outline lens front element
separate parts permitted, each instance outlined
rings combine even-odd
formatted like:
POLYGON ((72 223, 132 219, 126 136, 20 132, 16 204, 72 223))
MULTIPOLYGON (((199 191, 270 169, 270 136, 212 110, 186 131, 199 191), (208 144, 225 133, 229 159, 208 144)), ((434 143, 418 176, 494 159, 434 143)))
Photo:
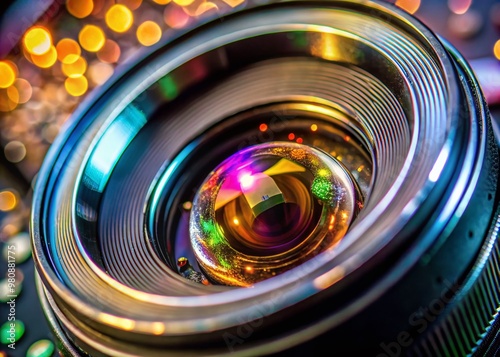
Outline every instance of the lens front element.
POLYGON ((349 226, 362 206, 362 196, 358 187, 348 170, 332 156, 309 146, 286 142, 272 142, 251 147, 238 152, 227 159, 212 172, 202 185, 194 200, 190 221, 190 238, 196 257, 202 268, 213 281, 224 285, 247 286, 279 274, 296 266, 316 255, 335 246, 344 236, 349 226))

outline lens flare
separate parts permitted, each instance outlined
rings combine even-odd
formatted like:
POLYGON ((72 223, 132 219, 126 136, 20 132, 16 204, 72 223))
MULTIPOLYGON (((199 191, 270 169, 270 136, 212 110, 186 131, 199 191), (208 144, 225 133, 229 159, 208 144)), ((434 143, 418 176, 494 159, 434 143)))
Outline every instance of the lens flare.
POLYGON ((248 189, 252 187, 255 181, 255 178, 249 173, 245 173, 241 175, 239 179, 240 187, 243 189, 248 189))

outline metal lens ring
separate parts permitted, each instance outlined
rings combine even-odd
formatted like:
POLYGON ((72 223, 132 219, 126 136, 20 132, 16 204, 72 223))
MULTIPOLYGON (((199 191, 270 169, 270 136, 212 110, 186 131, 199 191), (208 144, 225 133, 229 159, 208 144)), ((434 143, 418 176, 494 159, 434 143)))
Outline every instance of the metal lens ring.
MULTIPOLYGON (((173 355, 240 353, 262 355, 294 348, 319 348, 334 339, 339 348, 376 352, 380 342, 407 328, 415 338, 414 350, 426 345, 429 334, 419 335, 406 318, 443 290, 443 282, 464 284, 453 293, 465 297, 482 271, 491 251, 490 226, 496 199, 496 158, 484 103, 471 73, 458 55, 413 18, 394 7, 376 2, 341 1, 315 2, 288 1, 277 4, 259 3, 190 29, 188 34, 175 33, 160 46, 142 56, 75 112, 72 123, 53 145, 38 177, 31 221, 40 290, 51 323, 63 342, 93 355, 156 356, 168 351, 173 355), (210 173, 239 155, 274 151, 256 177, 238 182, 255 220, 263 212, 294 199, 317 208, 301 229, 308 234, 339 228, 342 234, 330 235, 332 243, 312 252, 311 258, 271 272, 262 279, 248 279, 247 264, 236 275, 242 288, 230 287, 231 265, 202 259, 210 255, 203 243, 214 224, 202 224, 208 207, 210 222, 234 223, 233 216, 216 218, 214 197, 224 184, 210 173), (293 177, 307 194, 285 194, 292 179, 279 181, 268 174, 278 157, 291 157, 277 151, 302 150, 310 156, 308 160, 287 160, 312 172, 309 178, 293 177), (328 185, 318 187, 322 171, 329 181, 343 181, 342 188, 351 187, 345 203, 336 196, 334 209, 317 199, 328 185), (392 323, 380 325, 389 309, 404 298, 392 323), (266 191, 256 199, 246 185, 258 179, 266 191), (345 225, 334 225, 343 203, 349 206, 345 225), (209 272, 212 284, 199 284, 187 278, 209 272), (362 329, 366 344, 353 346, 353 338, 362 329), (257 206, 273 197, 272 206, 257 206), (194 266, 184 275, 187 260, 194 266), (441 262, 454 261, 453 269, 441 262), (242 335, 242 325, 252 332, 242 335)), ((232 257, 252 256, 255 264, 288 252, 295 252, 309 240, 282 235, 283 239, 270 243, 233 229, 232 257)), ((274 227, 269 219, 252 230, 263 236, 274 227)))

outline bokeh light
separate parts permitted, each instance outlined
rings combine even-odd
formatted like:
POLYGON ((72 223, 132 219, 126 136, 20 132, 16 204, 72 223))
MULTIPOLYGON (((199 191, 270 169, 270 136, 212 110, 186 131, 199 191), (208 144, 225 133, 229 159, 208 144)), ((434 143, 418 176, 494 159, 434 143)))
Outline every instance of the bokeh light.
POLYGON ((98 19, 103 19, 105 15, 106 10, 115 3, 114 0, 93 0, 93 10, 91 14, 94 17, 98 19))
POLYGON ((113 66, 109 64, 105 63, 98 62, 96 61, 89 66, 88 75, 91 81, 96 85, 100 85, 107 81, 114 71, 113 66))
POLYGON ((119 58, 120 58, 121 52, 119 45, 114 41, 109 39, 108 38, 105 42, 104 46, 97 52, 97 56, 99 60, 105 63, 114 63, 118 62, 119 58))
POLYGON ((472 0, 448 0, 448 6, 450 10, 454 13, 459 15, 464 14, 468 11, 472 3, 472 0))
POLYGON ((5 145, 4 149, 4 153, 7 160, 14 163, 17 163, 21 161, 25 158, 26 154, 26 149, 25 145, 21 142, 16 140, 12 141, 11 141, 5 145))
POLYGON ((75 17, 78 18, 84 18, 90 15, 92 12, 94 8, 94 4, 92 0, 67 0, 66 3, 66 7, 69 13, 75 17))
POLYGON ((54 46, 51 46, 47 52, 41 55, 36 55, 32 54, 31 57, 32 62, 37 66, 41 68, 48 68, 52 66, 56 63, 57 59, 57 52, 54 46))
POLYGON ((171 0, 152 0, 156 3, 161 5, 165 5, 171 2, 171 0))
POLYGON ((176 5, 172 4, 172 5, 165 8, 164 13, 164 20, 167 25, 172 28, 177 29, 185 27, 188 23, 191 17, 180 7, 176 5))
POLYGON ((181 6, 188 6, 192 4, 195 0, 173 0, 175 3, 181 6))
POLYGON ((116 0, 117 5, 118 4, 122 4, 129 8, 130 10, 134 10, 138 9, 141 5, 142 4, 142 0, 116 0))
POLYGON ((73 54, 66 56, 67 60, 68 58, 68 63, 62 63, 62 71, 67 77, 74 78, 82 76, 85 72, 87 68, 87 62, 83 57, 73 54))
POLYGON ((81 54, 81 49, 79 44, 75 40, 68 38, 64 38, 57 43, 56 48, 58 59, 60 62, 64 62, 68 63, 72 59, 78 58, 81 54), (71 55, 77 56, 75 57, 66 58, 71 55))
POLYGON ((19 104, 19 101, 20 97, 19 92, 17 88, 13 86, 12 86, 7 89, 7 96, 10 101, 15 104, 19 104))
POLYGON ((421 4, 421 0, 397 0, 395 4, 406 11, 411 14, 413 14, 417 12, 421 4))
POLYGON ((14 82, 12 86, 7 89, 7 93, 10 99, 13 100, 12 97, 16 95, 16 94, 13 93, 13 89, 17 91, 17 95, 18 100, 16 101, 20 104, 23 104, 27 102, 28 102, 32 95, 33 90, 31 85, 27 80, 22 78, 17 78, 14 82))
POLYGON ((80 77, 72 78, 67 78, 64 83, 65 88, 68 93, 73 96, 77 97, 82 95, 85 94, 88 88, 88 82, 85 76, 78 76, 80 77))
POLYGON ((2 60, 4 61, 0 61, 0 88, 7 88, 11 86, 14 82, 16 78, 16 67, 14 63, 10 61, 6 60, 2 60))
POLYGON ((115 4, 106 12, 105 19, 107 26, 112 30, 116 32, 121 33, 125 32, 130 29, 133 23, 133 15, 131 10, 124 5, 120 4, 115 4))
POLYGON ((317 124, 312 124, 310 128, 312 130, 310 131, 316 132, 318 128, 317 124))
POLYGON ((207 1, 209 2, 204 2, 200 4, 197 8, 195 12, 195 16, 200 16, 210 11, 218 11, 218 7, 215 3, 211 2, 207 1))
POLYGON ((152 21, 145 21, 138 27, 136 32, 137 38, 140 43, 145 46, 149 46, 153 45, 159 41, 161 37, 162 33, 160 26, 156 23, 152 21))
POLYGON ((78 37, 81 46, 86 50, 90 52, 96 52, 100 50, 104 45, 106 39, 103 31, 100 27, 93 25, 86 25, 80 32, 78 37))
POLYGON ((26 31, 23 39, 23 43, 24 47, 30 54, 39 56, 45 54, 51 49, 52 45, 52 39, 48 30, 39 26, 35 26, 26 31))
POLYGON ((0 90, 0 112, 8 112, 13 110, 17 107, 18 103, 13 101, 10 99, 6 90, 0 90))
POLYGON ((499 60, 500 60, 500 39, 498 40, 497 40, 493 48, 493 52, 495 57, 499 60))
POLYGON ((8 190, 6 190, 0 192, 0 211, 10 211, 14 209, 16 207, 17 203, 17 199, 16 195, 12 192, 8 190))
POLYGON ((235 7, 240 5, 246 1, 244 0, 223 0, 225 3, 234 8, 235 7))

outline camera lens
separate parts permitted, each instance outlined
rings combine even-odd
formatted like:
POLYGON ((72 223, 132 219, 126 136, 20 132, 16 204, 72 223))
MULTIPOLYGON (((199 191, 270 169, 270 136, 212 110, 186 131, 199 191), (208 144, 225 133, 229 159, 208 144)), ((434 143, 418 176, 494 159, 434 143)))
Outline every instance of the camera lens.
POLYGON ((250 147, 231 156, 213 171, 201 186, 194 201, 191 215, 190 230, 191 241, 197 260, 205 272, 215 281, 229 285, 247 286, 290 269, 321 252, 332 247, 341 240, 362 204, 360 200, 361 195, 350 173, 341 163, 331 156, 306 145, 284 142, 273 142, 250 147))
POLYGON ((488 110, 471 70, 459 54, 412 17, 392 5, 369 1, 290 2, 256 3, 216 18, 207 19, 183 33, 175 32, 161 44, 140 55, 75 113, 71 122, 52 147, 37 179, 31 224, 41 301, 63 351, 100 356, 219 355, 229 353, 251 355, 320 353, 334 346, 341 354, 362 355, 463 355, 492 348, 498 328, 495 318, 500 299, 498 279, 498 149, 492 133, 488 110))

